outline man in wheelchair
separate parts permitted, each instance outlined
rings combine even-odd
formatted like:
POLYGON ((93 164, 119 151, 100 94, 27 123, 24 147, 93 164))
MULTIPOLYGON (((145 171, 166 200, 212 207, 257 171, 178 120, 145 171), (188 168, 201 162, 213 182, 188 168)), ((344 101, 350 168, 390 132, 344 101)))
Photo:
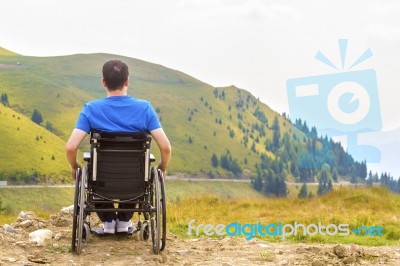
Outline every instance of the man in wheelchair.
MULTIPOLYGON (((79 115, 74 129, 66 145, 66 155, 71 168, 71 175, 75 180, 77 169, 80 167, 77 161, 77 152, 80 145, 87 135, 94 132, 112 132, 125 133, 142 132, 149 133, 158 145, 161 156, 161 160, 158 167, 162 172, 165 179, 167 169, 171 156, 171 148, 170 143, 165 133, 162 128, 152 105, 147 101, 135 98, 127 95, 127 91, 129 83, 129 73, 128 66, 123 62, 119 60, 112 60, 105 63, 102 70, 103 78, 102 82, 107 91, 107 97, 91 101, 85 104, 79 115)), ((109 212, 96 212, 103 223, 104 233, 112 234, 116 232, 127 232, 129 227, 132 226, 131 221, 133 213, 128 211, 122 212, 109 212)), ((96 209, 102 209, 113 208, 113 203, 96 203, 96 209)), ((130 206, 121 202, 119 208, 126 209, 130 206)))

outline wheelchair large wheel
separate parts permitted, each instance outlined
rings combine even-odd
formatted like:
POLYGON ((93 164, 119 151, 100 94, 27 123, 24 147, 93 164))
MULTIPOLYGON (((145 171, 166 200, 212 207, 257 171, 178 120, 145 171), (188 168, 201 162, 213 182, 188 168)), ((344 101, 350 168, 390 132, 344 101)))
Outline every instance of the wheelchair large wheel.
POLYGON ((90 233, 89 226, 85 222, 85 199, 86 201, 85 194, 85 185, 87 181, 87 167, 84 167, 81 171, 78 179, 76 179, 75 191, 74 208, 73 222, 72 243, 72 251, 79 255, 82 252, 83 242, 86 242, 90 233))
POLYGON ((76 252, 77 229, 78 212, 79 212, 78 206, 80 190, 81 168, 78 168, 76 173, 75 182, 74 201, 73 217, 72 232, 72 239, 71 248, 72 252, 76 252))
POLYGON ((160 223, 162 227, 161 228, 162 232, 161 233, 161 246, 160 251, 162 251, 165 249, 166 243, 166 200, 165 187, 164 178, 162 173, 160 169, 158 169, 158 176, 160 180, 161 196, 160 202, 161 206, 161 212, 160 223))
POLYGON ((163 180, 162 176, 154 166, 152 169, 152 179, 150 195, 151 195, 151 206, 156 209, 151 214, 150 220, 152 240, 153 252, 158 255, 165 247, 166 235, 166 224, 165 217, 166 219, 165 197, 165 193, 163 180))

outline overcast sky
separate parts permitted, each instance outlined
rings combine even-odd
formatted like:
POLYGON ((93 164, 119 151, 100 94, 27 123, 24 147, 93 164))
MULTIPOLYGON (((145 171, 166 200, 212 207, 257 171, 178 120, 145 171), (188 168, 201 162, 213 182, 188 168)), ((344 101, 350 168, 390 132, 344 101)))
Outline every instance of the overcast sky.
POLYGON ((366 49, 371 49, 373 56, 351 70, 375 69, 377 75, 379 99, 384 131, 389 131, 400 127, 398 87, 400 80, 400 1, 342 0, 331 1, 309 0, 294 1, 228 0, 155 0, 151 1, 119 0, 71 0, 67 1, 51 0, 0 0, 0 46, 24 55, 45 56, 101 52, 118 54, 140 59, 182 71, 213 86, 223 86, 234 85, 247 90, 278 112, 289 112, 286 90, 286 80, 293 78, 344 72, 366 49), (338 39, 349 39, 344 70, 342 70, 338 39), (318 50, 339 67, 337 71, 314 58, 318 50))

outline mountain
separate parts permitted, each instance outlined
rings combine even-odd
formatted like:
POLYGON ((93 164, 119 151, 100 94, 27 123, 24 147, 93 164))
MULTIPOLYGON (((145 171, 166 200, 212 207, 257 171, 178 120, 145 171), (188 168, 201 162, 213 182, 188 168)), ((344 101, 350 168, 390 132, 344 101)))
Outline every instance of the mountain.
MULTIPOLYGON (((17 151, 9 146, 0 146, 2 153, 10 154, 0 161, 0 171, 20 171, 31 172, 33 167, 40 177, 49 173, 47 168, 60 173, 68 171, 68 164, 62 154, 66 140, 74 126, 77 117, 84 103, 106 95, 101 83, 101 69, 105 61, 112 59, 120 59, 126 62, 130 69, 130 87, 127 93, 135 97, 147 99, 152 103, 171 142, 173 149, 173 157, 170 167, 170 174, 179 174, 208 175, 212 177, 225 176, 236 176, 247 177, 254 176, 256 167, 261 163, 260 156, 264 155, 272 160, 281 160, 284 138, 287 132, 286 142, 291 141, 297 154, 308 138, 307 131, 301 131, 285 117, 277 113, 246 91, 234 86, 215 88, 181 72, 133 58, 107 54, 82 54, 52 57, 39 57, 23 56, 0 49, 0 93, 7 98, 7 107, 1 107, 6 110, 8 119, 0 119, 0 127, 16 130, 15 120, 10 119, 9 115, 19 117, 29 130, 24 132, 26 139, 35 140, 37 135, 53 141, 51 145, 32 150, 31 145, 35 145, 34 141, 25 145, 26 153, 21 149, 17 151), (35 108, 43 115, 42 127, 35 125, 30 119, 35 108), (46 154, 43 164, 47 169, 39 168, 31 158, 41 158, 41 154, 46 154), (55 154, 56 160, 47 161, 49 153, 55 154), (46 124, 50 126, 50 131, 43 130, 46 124), (63 160, 63 166, 54 166, 63 160)), ((1 137, 5 143, 18 145, 25 140, 12 132, 1 137)), ((295 178, 289 169, 295 164, 285 161, 286 176, 290 179, 295 178)), ((87 143, 82 147, 82 151, 87 150, 87 143)), ((152 151, 159 157, 155 146, 152 151)))

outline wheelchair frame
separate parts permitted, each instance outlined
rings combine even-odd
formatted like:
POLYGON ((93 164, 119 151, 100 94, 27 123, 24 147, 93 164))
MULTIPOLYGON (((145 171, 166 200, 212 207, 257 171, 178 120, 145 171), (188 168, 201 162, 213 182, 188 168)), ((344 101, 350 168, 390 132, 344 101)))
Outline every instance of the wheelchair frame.
POLYGON ((90 215, 93 212, 121 212, 125 211, 138 212, 139 218, 136 229, 133 233, 140 231, 140 240, 144 241, 148 241, 151 235, 153 253, 158 254, 165 249, 166 243, 166 202, 164 178, 161 171, 154 166, 151 167, 151 163, 156 161, 150 152, 151 140, 151 135, 146 133, 117 133, 93 132, 91 135, 91 153, 84 153, 84 161, 86 162, 83 168, 79 167, 76 173, 73 218, 71 251, 79 255, 83 249, 83 244, 88 242, 90 233, 96 233, 96 230, 91 228, 90 215), (108 165, 114 165, 112 169, 118 169, 119 165, 113 160, 120 155, 130 160, 140 157, 143 164, 140 165, 145 169, 138 169, 145 173, 136 175, 136 181, 132 181, 131 175, 123 174, 126 179, 129 180, 131 186, 137 184, 139 188, 142 187, 143 191, 132 193, 126 190, 125 184, 113 181, 113 185, 114 192, 110 194, 106 191, 97 192, 101 190, 98 185, 101 181, 102 175, 98 172, 99 168, 99 164, 108 165), (133 204, 134 208, 128 209, 121 209, 117 208, 105 209, 95 208, 95 204, 100 202, 117 203, 128 203, 133 204), (104 158, 106 153, 109 153, 114 162, 99 162, 99 158, 104 158), (114 194, 118 192, 119 187, 122 191, 125 187, 125 194, 119 198, 114 194), (141 214, 143 214, 145 220, 141 222, 141 214), (143 180, 140 179, 143 174, 143 180))

